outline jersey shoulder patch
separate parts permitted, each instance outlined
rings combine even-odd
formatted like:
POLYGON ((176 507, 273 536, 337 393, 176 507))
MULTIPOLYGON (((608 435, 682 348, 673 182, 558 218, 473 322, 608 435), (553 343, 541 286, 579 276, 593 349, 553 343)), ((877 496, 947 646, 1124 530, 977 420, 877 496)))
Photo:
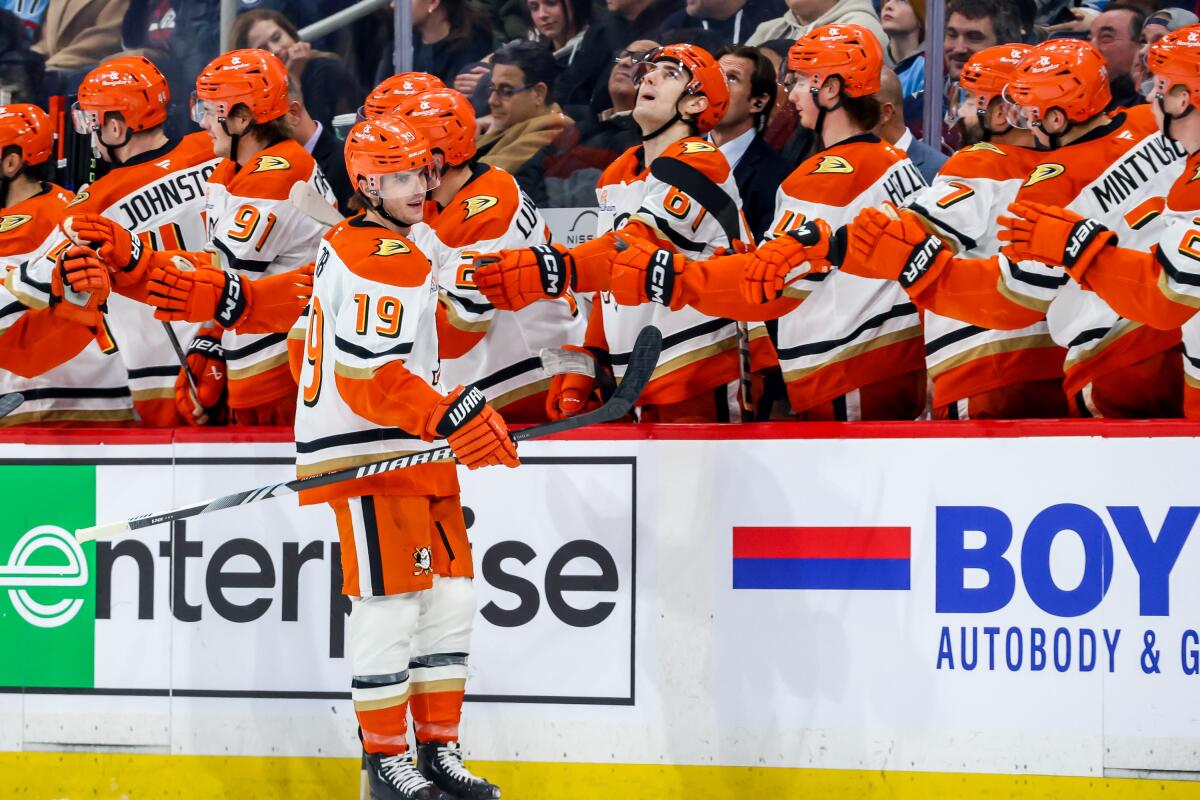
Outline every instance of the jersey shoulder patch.
POLYGON ((500 238, 512 227, 514 218, 522 205, 520 191, 515 180, 509 173, 491 166, 488 170, 465 185, 441 212, 433 224, 439 239, 452 248, 463 247, 500 238))
POLYGON ((951 155, 938 172, 939 176, 986 180, 1003 181, 1027 178, 1032 170, 1046 154, 1031 148, 1001 147, 984 141, 961 149, 951 155))
POLYGON ((880 180, 889 169, 906 158, 905 153, 878 141, 836 145, 803 161, 782 183, 784 193, 798 200, 838 207, 848 206, 860 195, 880 180))
POLYGON ((234 175, 225 182, 232 195, 246 198, 270 200, 286 200, 293 184, 308 180, 314 173, 315 161, 305 149, 293 140, 286 140, 255 155, 234 175))
POLYGON ((729 177, 731 170, 723 153, 713 143, 694 137, 689 137, 673 144, 663 153, 663 157, 675 158, 693 167, 717 184, 721 184, 729 177))
POLYGON ((648 171, 641 163, 642 146, 638 145, 626 150, 602 172, 598 182, 598 188, 610 185, 632 182, 645 176, 648 171))
POLYGON ((1169 191, 1166 200, 1167 206, 1173 210, 1190 211, 1200 209, 1200 154, 1193 154, 1186 162, 1182 172, 1176 180, 1169 191))
POLYGON ((326 235, 326 241, 350 272, 364 279, 383 284, 399 286, 418 286, 426 280, 431 270, 430 263, 423 253, 409 240, 382 227, 362 222, 362 217, 357 217, 354 222, 349 220, 336 226, 326 235))

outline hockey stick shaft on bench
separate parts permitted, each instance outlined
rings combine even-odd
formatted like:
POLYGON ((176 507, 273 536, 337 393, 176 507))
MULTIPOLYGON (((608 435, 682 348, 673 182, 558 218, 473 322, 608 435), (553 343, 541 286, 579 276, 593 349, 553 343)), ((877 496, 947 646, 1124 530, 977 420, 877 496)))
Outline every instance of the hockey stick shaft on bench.
MULTIPOLYGON (((348 480, 367 477, 416 465, 454 459, 454 453, 448 445, 436 449, 267 486, 228 495, 170 511, 136 516, 126 520, 80 529, 75 532, 77 541, 83 542, 114 537, 126 531, 139 529, 283 496, 348 480)), ((619 386, 608 402, 596 410, 554 422, 513 432, 512 438, 516 442, 539 438, 584 427, 592 424, 616 421, 630 412, 653 374, 662 345, 662 337, 657 328, 647 327, 641 331, 632 350, 629 363, 619 386)))

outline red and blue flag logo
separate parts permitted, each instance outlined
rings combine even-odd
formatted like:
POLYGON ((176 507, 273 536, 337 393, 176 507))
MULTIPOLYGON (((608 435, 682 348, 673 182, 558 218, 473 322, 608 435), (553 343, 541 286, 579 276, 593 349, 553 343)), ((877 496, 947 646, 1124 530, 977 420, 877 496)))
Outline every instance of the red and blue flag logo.
POLYGON ((910 528, 906 527, 734 527, 733 532, 733 589, 776 589, 909 590, 911 586, 910 528))

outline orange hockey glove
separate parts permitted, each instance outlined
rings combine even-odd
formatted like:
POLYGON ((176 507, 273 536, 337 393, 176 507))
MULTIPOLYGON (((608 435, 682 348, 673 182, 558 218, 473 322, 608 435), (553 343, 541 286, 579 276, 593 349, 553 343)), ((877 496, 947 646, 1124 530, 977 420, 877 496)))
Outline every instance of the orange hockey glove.
POLYGON ((1031 260, 1054 266, 1064 266, 1078 281, 1098 253, 1106 246, 1117 244, 1116 235, 1096 220, 1087 219, 1067 209, 1037 203, 1016 201, 1008 206, 1013 217, 1001 216, 996 220, 1000 226, 997 237, 1000 241, 1009 243, 1000 249, 1003 254, 1014 261, 1031 260))
POLYGON ((488 404, 482 392, 474 387, 465 390, 461 385, 437 403, 431 414, 424 433, 427 439, 445 438, 459 462, 471 469, 501 464, 511 467, 519 466, 516 447, 501 416, 488 404))
POLYGON ((540 245, 535 247, 501 251, 497 253, 473 255, 474 279, 475 285, 497 309, 515 311, 541 299, 561 297, 573 283, 574 260, 570 252, 560 245, 540 245))
POLYGON ((52 275, 50 298, 50 305, 55 315, 98 330, 103 324, 103 315, 107 309, 106 302, 111 291, 110 278, 107 267, 92 248, 73 245, 59 253, 52 275))
POLYGON ((841 237, 836 237, 824 220, 814 219, 763 244, 754 251, 746 265, 742 276, 741 291, 747 302, 759 304, 773 301, 782 295, 788 274, 798 268, 804 269, 793 281, 807 274, 829 272, 840 260, 840 252, 843 248, 841 237))
POLYGON ((62 224, 63 232, 74 244, 94 247, 113 275, 114 284, 121 288, 141 281, 147 251, 138 239, 117 222, 97 214, 76 214, 65 219, 62 224))
POLYGON ((201 328, 189 346, 186 357, 186 367, 182 367, 175 383, 175 404, 181 415, 191 424, 202 425, 219 421, 224 415, 223 401, 225 397, 227 384, 225 355, 221 342, 222 329, 211 325, 201 328), (192 387, 195 383, 195 396, 199 406, 193 398, 192 387))
POLYGON ((601 402, 597 389, 596 370, 598 366, 594 355, 586 348, 567 344, 562 349, 583 355, 590 363, 590 372, 563 371, 552 375, 545 406, 548 417, 552 422, 598 408, 601 402))
POLYGON ((682 297, 687 263, 686 258, 678 253, 657 246, 639 237, 617 235, 618 252, 612 263, 611 292, 614 300, 621 305, 635 306, 650 302, 655 302, 678 311, 685 304, 682 297))
POLYGON ((912 295, 918 294, 923 286, 953 259, 953 253, 941 238, 929 232, 919 219, 906 209, 897 209, 889 207, 890 214, 871 207, 861 211, 847 229, 846 254, 842 262, 841 271, 861 277, 885 280, 897 280, 912 295))
POLYGON ((242 333, 287 332, 312 296, 312 264, 288 272, 252 281, 236 273, 203 265, 198 268, 184 256, 176 256, 168 261, 154 266, 150 275, 147 302, 156 308, 155 317, 161 320, 198 321, 214 320, 224 328, 236 328, 242 333))

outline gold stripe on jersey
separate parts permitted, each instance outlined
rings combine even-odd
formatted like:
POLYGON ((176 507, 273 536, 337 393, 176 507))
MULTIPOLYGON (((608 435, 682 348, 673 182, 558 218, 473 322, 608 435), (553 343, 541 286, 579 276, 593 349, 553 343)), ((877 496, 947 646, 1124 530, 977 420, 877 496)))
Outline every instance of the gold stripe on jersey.
POLYGON ((335 360, 334 365, 334 371, 335 375, 351 379, 360 380, 371 380, 379 369, 378 367, 354 367, 335 360))
POLYGON ((41 299, 28 294, 17 288, 16 283, 19 271, 24 268, 24 264, 22 266, 10 271, 5 278, 4 283, 5 288, 15 297, 28 307, 35 310, 39 310, 48 307, 48 303, 41 299))
POLYGON ((169 399, 175 397, 175 391, 173 386, 154 389, 135 389, 131 390, 131 394, 134 401, 141 401, 161 399, 169 399))
POLYGON ((695 363, 738 347, 738 338, 733 336, 701 348, 685 353, 657 366, 652 375, 651 380, 655 380, 695 363))
POLYGON ((1141 323, 1119 318, 1117 323, 1111 328, 1105 336, 1097 340, 1085 350, 1077 346, 1069 348, 1067 357, 1064 363, 1064 370, 1070 369, 1082 363, 1090 360, 1112 345, 1119 339, 1137 329, 1142 327, 1141 323))
MULTIPOLYGON (((953 369, 976 359, 1022 350, 1045 347, 1056 347, 1055 343, 1048 333, 993 340, 935 362, 928 361, 928 372, 931 377, 935 378, 953 369)), ((994 333, 986 330, 980 332, 994 333)))
POLYGON ((1165 269, 1159 272, 1158 281, 1158 287, 1165 297, 1177 303, 1195 308, 1200 309, 1200 296, 1185 294, 1177 292, 1170 287, 1170 280, 1165 269))
POLYGON ((275 355, 244 368, 227 368, 229 380, 244 380, 266 372, 277 367, 288 363, 288 354, 284 352, 275 355))
MULTIPOLYGON (((1049 309, 1052 301, 1042 300, 1038 298, 1017 293, 1012 290, 1003 276, 998 278, 997 287, 999 293, 1012 302, 1027 308, 1044 313, 1049 309)), ((1004 264, 1000 268, 1004 270, 1004 264)))
POLYGON ((8 427, 45 422, 119 422, 130 421, 134 419, 132 409, 90 410, 52 409, 40 411, 12 414, 0 419, 0 427, 8 427))
POLYGON ((923 329, 920 325, 896 331, 843 348, 836 356, 809 367, 804 367, 786 371, 782 374, 786 382, 799 380, 811 374, 835 364, 857 357, 885 346, 915 338, 923 338, 923 329))
POLYGON ((542 392, 548 391, 552 380, 551 378, 546 378, 530 383, 494 397, 489 396, 488 401, 494 408, 501 409, 508 405, 542 392))
POLYGON ((452 326, 459 330, 472 333, 485 332, 490 328, 491 318, 473 322, 467 320, 458 312, 458 304, 448 297, 444 291, 439 296, 439 301, 444 309, 448 320, 452 326))

